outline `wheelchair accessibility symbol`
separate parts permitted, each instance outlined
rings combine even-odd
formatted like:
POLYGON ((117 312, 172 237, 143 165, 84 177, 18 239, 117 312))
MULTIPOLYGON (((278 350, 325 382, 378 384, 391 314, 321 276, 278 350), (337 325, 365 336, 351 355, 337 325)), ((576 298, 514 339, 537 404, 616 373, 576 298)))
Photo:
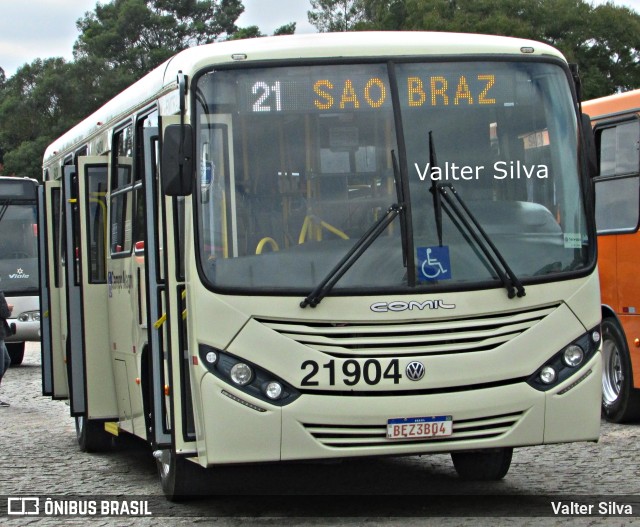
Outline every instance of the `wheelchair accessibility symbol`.
POLYGON ((449 247, 443 247, 435 246, 433 247, 418 247, 417 250, 419 274, 419 279, 423 281, 445 280, 452 278, 449 254, 449 247))

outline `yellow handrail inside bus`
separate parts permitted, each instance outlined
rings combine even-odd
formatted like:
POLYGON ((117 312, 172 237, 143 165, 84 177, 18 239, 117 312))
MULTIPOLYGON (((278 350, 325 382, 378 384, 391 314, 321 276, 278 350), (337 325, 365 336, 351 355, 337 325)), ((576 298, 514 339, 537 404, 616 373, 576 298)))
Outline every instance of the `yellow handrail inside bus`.
POLYGON ((165 312, 154 324, 154 328, 157 329, 158 329, 166 322, 167 318, 167 316, 165 312))
MULTIPOLYGON (((313 234, 315 226, 319 225, 322 228, 324 228, 343 239, 348 240, 349 236, 341 230, 337 228, 317 217, 312 215, 306 215, 299 237, 298 243, 303 244, 306 240, 308 234, 310 238, 313 234), (316 225, 314 226, 314 221, 316 225)), ((316 233, 316 241, 321 241, 321 228, 316 233)))
POLYGON ((279 251, 279 247, 277 243, 273 238, 269 237, 263 237, 259 242, 256 249, 256 253, 254 254, 261 254, 264 247, 267 243, 270 245, 273 251, 279 251))

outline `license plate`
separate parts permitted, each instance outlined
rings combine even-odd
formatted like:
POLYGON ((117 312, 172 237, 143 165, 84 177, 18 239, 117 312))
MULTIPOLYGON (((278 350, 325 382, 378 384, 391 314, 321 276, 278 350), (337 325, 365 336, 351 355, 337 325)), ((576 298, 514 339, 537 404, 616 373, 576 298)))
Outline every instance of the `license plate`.
POLYGON ((387 423, 387 439, 407 439, 444 437, 452 435, 452 416, 432 416, 430 417, 423 417, 401 418, 389 419, 387 423))

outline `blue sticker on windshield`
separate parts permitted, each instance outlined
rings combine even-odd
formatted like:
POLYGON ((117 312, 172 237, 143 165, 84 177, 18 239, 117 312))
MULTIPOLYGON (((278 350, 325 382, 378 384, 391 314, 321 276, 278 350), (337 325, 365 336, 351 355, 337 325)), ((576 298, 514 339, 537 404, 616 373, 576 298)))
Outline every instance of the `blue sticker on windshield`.
POLYGON ((432 247, 418 247, 417 249, 419 280, 423 281, 447 280, 452 278, 449 253, 449 248, 446 246, 436 246, 432 247))

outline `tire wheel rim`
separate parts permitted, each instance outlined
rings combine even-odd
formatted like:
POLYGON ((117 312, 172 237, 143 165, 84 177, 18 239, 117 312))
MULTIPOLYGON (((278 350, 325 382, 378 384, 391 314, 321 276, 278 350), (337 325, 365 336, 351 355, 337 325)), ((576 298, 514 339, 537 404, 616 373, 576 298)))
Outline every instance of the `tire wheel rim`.
POLYGON ((157 459, 159 466, 161 479, 164 481, 169 477, 171 469, 171 454, 170 450, 166 449, 161 451, 161 455, 157 459))
POLYGON ((84 423, 84 416, 78 416, 76 419, 76 434, 79 441, 83 433, 85 421, 84 423))
POLYGON ((603 344, 603 378, 602 382, 603 388, 603 399, 606 405, 612 405, 619 399, 622 387, 624 376, 622 369, 621 356, 617 345, 614 339, 605 336, 603 344))

